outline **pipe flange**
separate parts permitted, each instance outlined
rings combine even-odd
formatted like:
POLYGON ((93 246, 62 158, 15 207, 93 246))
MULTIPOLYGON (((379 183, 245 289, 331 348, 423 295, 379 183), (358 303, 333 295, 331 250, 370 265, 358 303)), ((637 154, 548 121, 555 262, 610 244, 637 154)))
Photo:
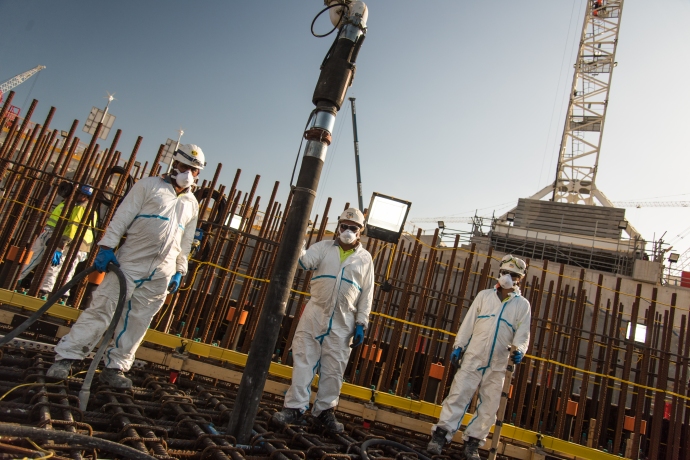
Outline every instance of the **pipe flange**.
POLYGON ((312 140, 321 142, 327 144, 325 145, 330 145, 332 140, 331 134, 327 131, 323 129, 317 128, 312 128, 304 132, 304 138, 308 140, 312 140))

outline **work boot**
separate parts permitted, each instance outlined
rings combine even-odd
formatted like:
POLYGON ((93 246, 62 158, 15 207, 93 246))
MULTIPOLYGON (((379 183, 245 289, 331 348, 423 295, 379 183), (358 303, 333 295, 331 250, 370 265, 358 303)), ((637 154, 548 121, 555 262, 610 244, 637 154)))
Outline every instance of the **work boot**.
POLYGON ((442 428, 437 427, 435 431, 432 433, 432 437, 427 447, 427 452, 428 452, 434 455, 440 455, 444 446, 447 442, 446 438, 448 431, 442 428))
POLYGON ((100 382, 111 386, 118 389, 130 389, 132 386, 132 381, 126 377, 121 369, 111 368, 106 368, 100 373, 99 378, 100 382))
POLYGON ((465 460, 481 460, 480 455, 479 457, 478 451, 480 440, 476 438, 470 437, 466 442, 465 440, 463 452, 465 460))
POLYGON ((46 373, 47 377, 63 380, 68 378, 70 374, 72 365, 75 360, 65 359, 61 359, 63 360, 58 360, 50 367, 46 373))
POLYGON ((321 413, 317 418, 318 421, 325 429, 334 433, 340 433, 344 431, 344 425, 336 420, 333 408, 321 412, 321 413))
POLYGON ((288 408, 284 408, 281 412, 276 412, 273 416, 273 420, 285 425, 289 424, 293 424, 297 422, 302 416, 302 412, 298 409, 288 408))

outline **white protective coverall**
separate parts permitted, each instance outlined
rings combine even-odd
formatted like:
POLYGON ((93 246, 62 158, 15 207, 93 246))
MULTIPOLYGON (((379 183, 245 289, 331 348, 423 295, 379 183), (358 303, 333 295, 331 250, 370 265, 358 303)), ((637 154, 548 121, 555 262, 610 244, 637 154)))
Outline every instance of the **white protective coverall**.
MULTIPOLYGON (((104 359, 108 368, 118 368, 128 372, 134 360, 134 355, 146 332, 151 320, 161 307, 167 294, 167 287, 173 274, 178 271, 184 276, 187 271, 187 260, 196 228, 199 206, 196 199, 189 189, 178 195, 169 181, 160 177, 149 177, 140 180, 131 188, 116 212, 99 245, 113 248, 118 245, 122 236, 126 233, 128 238, 115 254, 127 281, 127 302, 115 331, 111 347, 107 349, 104 359)), ((108 273, 99 287, 94 291, 90 305, 80 316, 68 335, 64 336, 56 346, 57 359, 82 359, 92 350, 107 328, 116 308, 119 294, 119 283, 115 273, 108 273)))
POLYGON ((432 434, 438 426, 448 431, 446 438, 449 442, 460 426, 476 390, 479 386, 478 406, 475 413, 463 434, 463 439, 467 441, 471 437, 478 439, 483 443, 495 421, 510 353, 510 346, 514 345, 524 354, 528 349, 530 334, 531 308, 529 302, 517 292, 510 293, 502 302, 498 297, 496 288, 482 290, 473 301, 459 329, 454 344, 454 348, 461 347, 464 352, 460 368, 455 375, 449 394, 443 402, 442 410, 437 424, 432 427, 432 434))
POLYGON ((359 244, 350 256, 341 263, 338 243, 334 239, 313 244, 299 258, 299 268, 314 271, 311 280, 311 298, 305 307, 296 330, 292 345, 293 366, 292 383, 285 396, 284 407, 305 411, 309 408, 311 384, 315 374, 319 372, 319 388, 311 414, 317 416, 322 412, 337 405, 345 371, 351 350, 349 346, 357 323, 362 324, 366 330, 373 300, 374 268, 371 255, 359 244))

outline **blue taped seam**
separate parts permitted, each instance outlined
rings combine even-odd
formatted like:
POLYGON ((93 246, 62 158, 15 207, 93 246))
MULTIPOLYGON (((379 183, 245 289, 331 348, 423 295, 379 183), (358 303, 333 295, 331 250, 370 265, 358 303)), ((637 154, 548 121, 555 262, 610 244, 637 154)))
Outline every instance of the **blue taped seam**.
POLYGON ((343 277, 342 280, 343 280, 353 285, 354 285, 361 293, 362 289, 356 282, 343 277))
MULTIPOLYGON (((482 399, 480 394, 478 397, 479 401, 479 404, 478 404, 473 417, 466 427, 465 430, 467 430, 470 426, 478 417, 479 409, 482 403, 482 399)), ((480 382, 480 386, 481 388, 481 384, 480 382)), ((484 374, 484 372, 481 373, 484 374)))
MULTIPOLYGON (((120 333, 116 339, 114 348, 117 348, 119 345, 119 341, 121 337, 127 329, 128 321, 129 314, 131 310, 131 300, 129 300, 128 303, 128 309, 125 318, 123 330, 120 333)), ((106 363, 106 367, 110 365, 111 361, 111 359, 110 355, 113 348, 112 347, 107 351, 107 356, 108 362, 106 363)))
POLYGON ((167 217, 158 215, 146 215, 140 214, 142 215, 138 215, 133 219, 142 218, 155 218, 167 221, 171 220, 167 217))

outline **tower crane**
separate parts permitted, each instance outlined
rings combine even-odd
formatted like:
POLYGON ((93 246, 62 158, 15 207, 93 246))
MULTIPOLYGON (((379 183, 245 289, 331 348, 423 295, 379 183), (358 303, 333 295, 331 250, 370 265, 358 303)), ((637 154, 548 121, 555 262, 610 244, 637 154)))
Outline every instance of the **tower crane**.
POLYGON ((568 108, 561 140, 555 180, 534 195, 529 199, 541 199, 550 194, 552 201, 591 205, 595 205, 594 198, 603 206, 612 207, 613 203, 596 187, 596 178, 613 71, 617 64, 615 60, 624 0, 587 0, 587 5, 570 95, 568 108))
POLYGON ((9 91, 27 80, 37 73, 46 68, 45 66, 39 65, 27 71, 17 75, 8 80, 4 82, 0 83, 0 103, 3 99, 3 94, 9 91))
MULTIPOLYGON (((568 106, 560 146, 555 180, 530 197, 531 200, 540 200, 550 196, 550 201, 576 204, 593 205, 599 204, 605 207, 616 207, 596 185, 596 178, 613 71, 617 64, 615 60, 624 0, 586 0, 586 7, 570 93, 568 106)), ((625 230, 631 238, 640 236, 636 229, 629 223, 625 230)), ((504 222, 509 213, 515 212, 515 207, 497 219, 504 222)))

